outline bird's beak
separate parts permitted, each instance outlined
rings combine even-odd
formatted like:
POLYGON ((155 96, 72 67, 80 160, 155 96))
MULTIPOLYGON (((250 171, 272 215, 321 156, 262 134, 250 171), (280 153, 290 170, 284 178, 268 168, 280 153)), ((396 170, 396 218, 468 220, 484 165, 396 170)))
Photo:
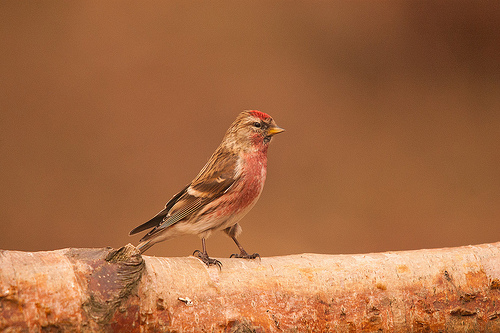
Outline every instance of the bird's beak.
POLYGON ((276 126, 269 128, 268 133, 269 136, 273 136, 274 135, 282 132, 285 131, 284 129, 277 126, 276 126))

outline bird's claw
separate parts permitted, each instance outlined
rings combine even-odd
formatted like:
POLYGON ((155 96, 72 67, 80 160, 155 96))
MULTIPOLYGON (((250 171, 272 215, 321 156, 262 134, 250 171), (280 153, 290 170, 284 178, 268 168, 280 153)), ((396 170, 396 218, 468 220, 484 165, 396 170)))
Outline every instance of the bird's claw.
POLYGON ((195 250, 193 253, 193 256, 197 257, 199 259, 208 266, 218 266, 219 270, 220 268, 221 270, 222 264, 219 260, 212 258, 209 257, 207 253, 203 253, 203 252, 199 250, 195 250))
POLYGON ((239 254, 231 254, 230 258, 237 258, 250 259, 254 259, 258 258, 261 259, 260 255, 257 253, 249 254, 245 252, 243 254, 243 252, 239 254))

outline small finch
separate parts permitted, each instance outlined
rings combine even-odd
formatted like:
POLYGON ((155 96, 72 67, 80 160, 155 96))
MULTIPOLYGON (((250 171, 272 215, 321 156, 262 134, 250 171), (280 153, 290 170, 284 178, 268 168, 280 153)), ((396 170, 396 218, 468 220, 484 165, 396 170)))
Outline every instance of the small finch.
POLYGON ((267 171, 267 150, 272 137, 276 134, 283 132, 282 128, 278 127, 272 117, 260 111, 242 111, 227 131, 220 145, 212 155, 207 163, 193 181, 169 200, 165 208, 148 221, 132 230, 130 235, 152 228, 140 241, 138 248, 142 254, 156 243, 181 235, 192 234, 199 235, 202 241, 202 251, 197 250, 193 253, 207 265, 221 265, 220 261, 209 257, 207 253, 205 241, 213 231, 222 230, 233 239, 240 252, 230 257, 253 259, 260 256, 256 253, 249 255, 236 239, 242 230, 238 223, 256 203, 263 189, 267 171))

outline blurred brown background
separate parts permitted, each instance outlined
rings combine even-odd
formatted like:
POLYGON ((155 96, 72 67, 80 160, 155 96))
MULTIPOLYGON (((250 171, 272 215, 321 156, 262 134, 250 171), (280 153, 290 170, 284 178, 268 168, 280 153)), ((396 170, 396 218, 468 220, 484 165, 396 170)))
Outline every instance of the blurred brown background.
MULTIPOLYGON (((129 242, 137 244, 139 237, 128 237, 129 231, 161 210, 167 200, 198 173, 238 113, 245 109, 259 109, 272 115, 287 131, 274 139, 270 149, 267 185, 258 204, 243 220, 242 244, 250 251, 266 256, 307 252, 330 253, 353 253, 467 245, 500 241, 500 1, 487 2, 353 1, 316 2, 110 2, 31 2, 1 1, 0 6, 0 215, 0 248, 31 251, 76 247, 118 247, 129 242)), ((188 236, 155 245, 147 254, 185 257, 201 246, 198 237, 188 236)), ((237 251, 233 242, 221 233, 208 240, 209 254, 224 257, 237 251)))

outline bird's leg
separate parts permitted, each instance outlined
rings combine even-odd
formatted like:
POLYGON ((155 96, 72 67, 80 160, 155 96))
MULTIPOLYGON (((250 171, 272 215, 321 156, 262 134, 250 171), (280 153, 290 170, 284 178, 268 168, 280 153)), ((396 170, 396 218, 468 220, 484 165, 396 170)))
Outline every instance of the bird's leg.
POLYGON ((235 236, 231 235, 231 237, 239 249, 240 250, 240 254, 233 254, 229 257, 232 258, 237 258, 252 259, 259 258, 260 260, 260 256, 258 253, 254 253, 251 255, 248 254, 237 240, 235 236))
POLYGON ((208 266, 215 265, 217 265, 221 270, 222 263, 216 259, 212 258, 209 257, 207 253, 205 241, 205 238, 202 238, 202 251, 198 250, 195 250, 192 255, 197 257, 208 266))

